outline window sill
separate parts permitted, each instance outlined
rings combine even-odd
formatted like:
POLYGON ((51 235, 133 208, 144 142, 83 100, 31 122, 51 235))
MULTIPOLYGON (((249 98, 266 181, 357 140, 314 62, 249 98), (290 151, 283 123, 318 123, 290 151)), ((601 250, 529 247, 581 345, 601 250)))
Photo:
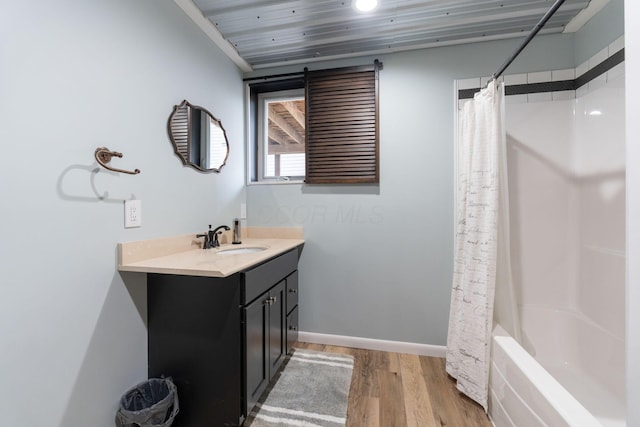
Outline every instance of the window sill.
POLYGON ((304 180, 292 180, 286 181, 288 180, 277 181, 273 180, 275 181, 251 181, 247 183, 247 186, 251 186, 272 185, 283 185, 304 184, 304 180))

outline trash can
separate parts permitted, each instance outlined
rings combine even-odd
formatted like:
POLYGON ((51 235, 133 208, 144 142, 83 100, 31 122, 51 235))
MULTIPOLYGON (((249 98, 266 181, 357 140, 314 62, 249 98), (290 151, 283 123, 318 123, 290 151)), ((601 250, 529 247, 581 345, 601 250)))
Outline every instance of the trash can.
POLYGON ((179 404, 178 400, 177 389, 171 378, 152 378, 137 385, 125 393, 120 400, 120 406, 117 412, 116 419, 120 427, 168 427, 172 425, 175 417, 179 411, 179 404))

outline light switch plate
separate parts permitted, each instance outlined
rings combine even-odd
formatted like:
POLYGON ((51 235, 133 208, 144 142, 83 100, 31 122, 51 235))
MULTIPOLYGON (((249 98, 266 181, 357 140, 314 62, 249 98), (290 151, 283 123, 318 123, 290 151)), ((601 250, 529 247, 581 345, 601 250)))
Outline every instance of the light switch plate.
POLYGON ((124 224, 125 228, 141 227, 141 200, 126 200, 124 203, 125 208, 124 219, 124 224))

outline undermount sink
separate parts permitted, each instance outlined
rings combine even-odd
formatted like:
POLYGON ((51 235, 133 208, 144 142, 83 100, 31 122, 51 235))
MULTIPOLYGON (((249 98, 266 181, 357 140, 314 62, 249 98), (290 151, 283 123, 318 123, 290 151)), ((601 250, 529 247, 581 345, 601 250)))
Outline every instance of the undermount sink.
POLYGON ((236 248, 222 249, 216 252, 217 255, 224 255, 245 254, 259 252, 266 250, 268 248, 262 247, 238 247, 240 248, 236 248))

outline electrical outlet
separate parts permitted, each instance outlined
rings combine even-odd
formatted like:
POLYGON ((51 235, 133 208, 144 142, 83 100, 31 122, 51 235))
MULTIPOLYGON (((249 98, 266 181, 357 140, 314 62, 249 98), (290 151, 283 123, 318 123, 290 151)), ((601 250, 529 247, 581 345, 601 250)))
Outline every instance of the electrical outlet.
POLYGON ((141 226, 141 200, 126 200, 124 204, 125 208, 124 217, 125 215, 124 224, 125 228, 132 228, 141 226))

